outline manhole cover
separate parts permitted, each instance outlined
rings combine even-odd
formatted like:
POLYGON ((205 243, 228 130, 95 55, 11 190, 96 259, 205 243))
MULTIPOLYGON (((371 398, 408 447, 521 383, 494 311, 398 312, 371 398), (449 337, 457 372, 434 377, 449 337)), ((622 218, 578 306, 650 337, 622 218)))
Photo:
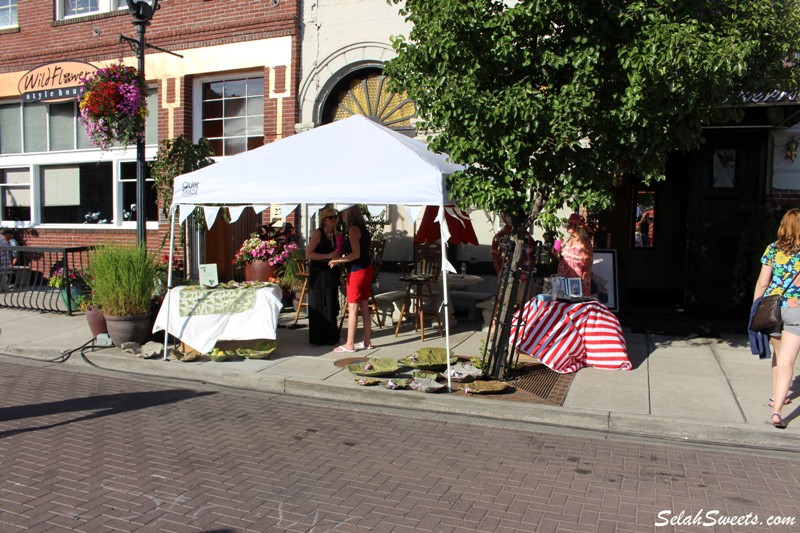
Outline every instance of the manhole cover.
POLYGON ((335 366, 341 368, 346 368, 350 363, 359 362, 364 362, 368 360, 368 357, 352 357, 340 359, 334 362, 335 366))

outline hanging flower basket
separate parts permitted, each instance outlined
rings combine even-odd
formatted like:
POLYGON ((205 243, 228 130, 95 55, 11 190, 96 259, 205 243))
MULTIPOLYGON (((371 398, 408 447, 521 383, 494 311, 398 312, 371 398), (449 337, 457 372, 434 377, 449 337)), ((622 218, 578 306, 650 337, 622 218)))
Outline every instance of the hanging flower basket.
POLYGON ((144 139, 145 127, 145 120, 148 114, 146 103, 146 82, 135 68, 118 63, 107 67, 98 69, 93 76, 82 80, 84 93, 80 102, 80 123, 84 126, 92 144, 107 151, 114 143, 126 147, 144 139))

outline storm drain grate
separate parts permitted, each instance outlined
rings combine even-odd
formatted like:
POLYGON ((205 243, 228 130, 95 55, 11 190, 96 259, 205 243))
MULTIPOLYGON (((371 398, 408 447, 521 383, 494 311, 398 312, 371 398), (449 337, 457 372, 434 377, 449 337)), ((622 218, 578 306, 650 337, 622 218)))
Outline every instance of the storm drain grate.
POLYGON ((543 364, 530 364, 522 367, 514 378, 508 383, 517 389, 534 395, 550 403, 558 405, 563 405, 574 376, 574 374, 561 374, 553 371, 543 364))

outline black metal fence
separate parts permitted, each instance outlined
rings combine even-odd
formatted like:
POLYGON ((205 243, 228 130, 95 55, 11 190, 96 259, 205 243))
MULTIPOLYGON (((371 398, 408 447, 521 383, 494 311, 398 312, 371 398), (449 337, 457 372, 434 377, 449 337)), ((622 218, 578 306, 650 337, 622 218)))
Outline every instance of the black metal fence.
POLYGON ((3 266, 11 262, 9 256, 14 255, 16 262, 0 271, 0 307, 5 307, 50 312, 58 312, 70 314, 78 309, 81 294, 85 292, 85 285, 80 282, 82 273, 89 265, 89 253, 92 247, 66 247, 62 248, 27 246, 17 246, 12 248, 0 248, 0 253, 5 254, 8 260, 0 262, 3 266))

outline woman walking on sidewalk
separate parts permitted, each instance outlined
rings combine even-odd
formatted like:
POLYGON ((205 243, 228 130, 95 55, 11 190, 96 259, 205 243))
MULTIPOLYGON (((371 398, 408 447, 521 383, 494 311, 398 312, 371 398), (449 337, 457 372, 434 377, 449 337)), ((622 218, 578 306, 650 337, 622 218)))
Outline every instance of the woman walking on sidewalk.
POLYGON ((774 408, 770 421, 774 427, 782 429, 787 427, 782 417, 782 410, 785 404, 789 403, 788 394, 793 375, 793 368, 800 349, 800 265, 800 209, 794 208, 787 211, 782 218, 777 234, 777 240, 768 245, 761 259, 762 267, 755 288, 753 300, 773 294, 781 294, 781 314, 783 322, 782 331, 772 334, 772 341, 774 350, 772 360, 772 394, 769 405, 774 408))

